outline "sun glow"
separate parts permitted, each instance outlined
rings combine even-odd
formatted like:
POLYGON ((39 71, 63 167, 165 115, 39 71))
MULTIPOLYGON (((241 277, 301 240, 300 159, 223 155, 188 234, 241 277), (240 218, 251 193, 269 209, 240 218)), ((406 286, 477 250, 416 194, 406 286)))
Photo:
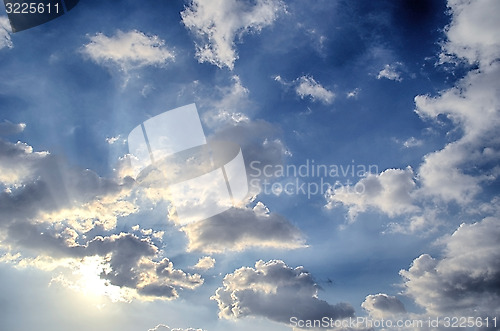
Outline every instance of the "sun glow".
POLYGON ((105 258, 100 256, 94 256, 90 257, 86 257, 81 260, 72 262, 72 274, 61 274, 53 279, 51 283, 55 282, 80 293, 87 299, 92 301, 98 308, 103 308, 108 302, 129 302, 133 297, 133 290, 113 285, 107 280, 101 277, 102 273, 109 272, 111 268, 105 258))

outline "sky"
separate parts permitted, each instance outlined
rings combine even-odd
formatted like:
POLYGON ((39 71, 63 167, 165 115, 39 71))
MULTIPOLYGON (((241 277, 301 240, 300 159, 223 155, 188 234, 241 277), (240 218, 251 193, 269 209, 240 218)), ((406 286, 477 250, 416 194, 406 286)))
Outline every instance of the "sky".
POLYGON ((51 21, 14 34, 2 5, 0 16, 0 330, 30 330, 217 331, 234 330, 449 330, 454 316, 463 330, 500 330, 500 252, 500 21, 500 2, 493 0, 439 0, 363 1, 320 0, 108 1, 82 0, 71 11, 51 21), (168 111, 195 103, 206 139, 230 142, 242 149, 249 194, 222 213, 192 222, 182 223, 173 202, 197 196, 192 206, 216 204, 209 180, 187 192, 172 193, 166 185, 142 185, 134 170, 128 135, 142 123, 168 111), (330 321, 321 325, 307 324, 316 321, 330 321))

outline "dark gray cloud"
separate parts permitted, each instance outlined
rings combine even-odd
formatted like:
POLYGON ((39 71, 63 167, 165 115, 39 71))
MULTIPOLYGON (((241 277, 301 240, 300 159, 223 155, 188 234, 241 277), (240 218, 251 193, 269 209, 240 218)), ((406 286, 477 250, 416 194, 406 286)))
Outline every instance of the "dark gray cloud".
POLYGON ((127 180, 109 179, 100 177, 94 172, 71 167, 62 159, 47 153, 34 152, 30 146, 19 142, 15 144, 0 140, 0 166, 6 169, 0 180, 6 188, 0 194, 0 235, 3 247, 14 253, 20 252, 24 256, 47 256, 55 259, 68 258, 80 259, 99 255, 110 268, 103 269, 99 276, 111 285, 136 290, 139 296, 173 299, 178 296, 177 289, 182 288, 194 289, 203 283, 203 279, 197 274, 191 275, 175 268, 167 258, 161 259, 160 249, 155 245, 150 236, 142 239, 130 233, 113 234, 106 236, 90 236, 91 229, 114 230, 118 216, 125 216, 137 211, 138 207, 127 200, 134 182, 127 180))
POLYGON ((258 261, 253 268, 243 267, 224 277, 223 287, 218 288, 212 299, 218 302, 219 310, 219 318, 234 319, 250 316, 264 317, 274 321, 289 324, 291 316, 304 320, 312 320, 326 317, 337 319, 353 316, 355 311, 349 304, 341 303, 333 305, 318 298, 318 286, 314 281, 311 275, 302 267, 292 268, 286 265, 283 261, 275 260, 267 262, 258 261))
POLYGON ((372 317, 377 318, 384 318, 391 317, 395 315, 406 313, 406 310, 403 304, 399 299, 394 296, 390 296, 386 294, 379 293, 375 295, 368 295, 365 300, 361 305, 372 317))
POLYGON ((103 178, 90 170, 84 170, 72 167, 64 160, 45 152, 34 152, 31 146, 21 142, 13 143, 0 140, 0 183, 10 188, 0 193, 0 222, 5 223, 30 219, 43 212, 53 211, 82 205, 97 200, 115 196, 119 201, 119 196, 125 194, 131 187, 132 181, 119 182, 116 180, 103 178))
POLYGON ((444 254, 441 258, 434 258, 427 254, 423 254, 414 260, 410 268, 400 272, 404 279, 405 293, 412 298, 430 314, 466 316, 498 316, 500 312, 498 304, 500 297, 500 223, 498 218, 490 217, 473 224, 462 224, 451 236, 441 239, 445 245, 444 254))
POLYGON ((208 253, 222 252, 228 250, 243 250, 250 247, 261 247, 284 248, 291 249, 296 248, 305 247, 305 241, 302 233, 288 221, 278 214, 270 213, 262 203, 258 203, 254 208, 233 208, 214 217, 187 225, 183 229, 189 240, 188 250, 197 250, 208 253))
POLYGON ((10 242, 15 243, 14 247, 26 254, 32 253, 37 256, 49 256, 53 258, 70 258, 81 259, 86 257, 101 256, 110 268, 103 269, 100 274, 101 279, 104 279, 111 285, 133 289, 141 296, 173 299, 178 297, 177 288, 193 289, 203 284, 203 280, 200 275, 196 274, 191 275, 179 269, 175 269, 172 262, 167 258, 157 261, 159 249, 149 238, 140 238, 135 235, 127 233, 115 234, 105 237, 97 236, 83 245, 75 242, 76 233, 66 229, 57 231, 41 229, 34 224, 17 222, 9 230, 8 236, 19 239, 10 242))

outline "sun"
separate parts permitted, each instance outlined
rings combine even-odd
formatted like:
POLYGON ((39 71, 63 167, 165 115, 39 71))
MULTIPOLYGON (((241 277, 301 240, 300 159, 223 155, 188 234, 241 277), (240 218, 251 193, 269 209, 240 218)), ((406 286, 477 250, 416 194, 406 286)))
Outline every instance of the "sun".
POLYGON ((82 294, 85 299, 92 301, 98 307, 104 307, 106 303, 121 302, 129 302, 133 296, 132 290, 120 287, 112 284, 107 280, 101 277, 102 274, 111 270, 111 268, 105 258, 101 256, 91 256, 73 262, 71 275, 64 275, 59 277, 58 282, 69 288, 82 294))

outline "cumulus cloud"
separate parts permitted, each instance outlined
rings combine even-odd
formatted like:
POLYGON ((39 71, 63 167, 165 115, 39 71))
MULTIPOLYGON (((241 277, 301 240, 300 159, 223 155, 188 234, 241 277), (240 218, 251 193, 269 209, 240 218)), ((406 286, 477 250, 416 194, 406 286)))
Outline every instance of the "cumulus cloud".
POLYGON ((498 4, 494 1, 459 1, 451 0, 447 2, 451 10, 452 20, 448 28, 445 49, 457 57, 480 64, 480 69, 471 71, 452 88, 441 92, 437 97, 417 96, 415 100, 417 114, 424 119, 437 120, 439 115, 448 117, 463 134, 459 139, 448 144, 441 150, 427 155, 419 171, 425 191, 447 201, 456 201, 460 203, 470 202, 481 189, 480 185, 497 177, 495 168, 487 165, 499 161, 498 153, 500 146, 497 133, 500 127, 500 111, 499 82, 497 78, 500 73, 500 63, 491 61, 500 56, 500 43, 496 37, 500 27, 493 13, 498 4), (477 168, 480 171, 470 171, 477 168))
POLYGON ((183 24, 191 31, 195 34, 200 43, 196 42, 196 56, 200 62, 207 62, 216 65, 221 68, 226 67, 232 70, 238 57, 235 44, 236 39, 241 39, 243 35, 250 33, 258 33, 265 27, 273 24, 279 14, 285 12, 285 6, 283 2, 279 0, 257 0, 252 4, 245 2, 233 0, 219 0, 210 2, 210 3, 198 0, 193 0, 181 14, 183 24))
POLYGON ((343 186, 339 188, 332 187, 325 196, 327 200, 327 208, 333 208, 339 204, 347 206, 350 219, 354 220, 358 213, 367 211, 370 207, 381 211, 391 216, 394 216, 418 211, 420 209, 414 203, 414 198, 416 186, 413 170, 409 167, 403 170, 401 169, 388 169, 379 174, 369 174, 353 186, 343 186))
POLYGON ((499 85, 497 77, 500 73, 500 66, 497 62, 480 70, 471 72, 459 82, 458 86, 443 92, 438 97, 420 96, 415 97, 416 111, 423 119, 437 119, 439 115, 445 115, 458 127, 462 130, 463 134, 459 139, 446 145, 442 150, 426 155, 419 172, 423 185, 430 193, 434 194, 447 201, 454 200, 461 203, 469 201, 480 191, 480 184, 494 175, 494 169, 482 166, 498 158, 499 142, 497 138, 497 133, 500 126, 500 98, 498 92, 499 85), (475 175, 470 174, 469 169, 480 164, 481 172, 475 175), (488 151, 493 153, 484 153, 488 151))
POLYGON ((142 32, 136 30, 132 30, 128 32, 119 31, 113 36, 109 37, 101 33, 89 37, 90 42, 82 47, 82 53, 97 63, 104 65, 115 65, 125 71, 146 66, 163 66, 169 61, 173 61, 175 57, 174 52, 165 46, 165 41, 154 35, 147 35, 142 32))
POLYGON ((335 94, 325 88, 320 84, 314 80, 314 78, 307 76, 301 76, 296 81, 296 85, 295 90, 298 95, 303 99, 310 96, 313 101, 320 101, 325 104, 331 104, 335 98, 335 94))
POLYGON ((500 41, 498 37, 500 30, 500 24, 498 21, 496 13, 500 10, 500 4, 494 0, 472 1, 452 0, 448 0, 448 6, 453 17, 453 19, 447 29, 447 40, 443 47, 443 52, 466 60, 470 63, 478 62, 482 65, 487 65, 499 58, 500 50, 500 41))
POLYGON ((447 316, 496 316, 500 315, 500 309, 497 303, 500 301, 500 248, 500 223, 498 218, 488 217, 479 222, 471 224, 463 224, 450 236, 444 237, 441 241, 444 246, 443 257, 435 258, 427 254, 423 254, 414 260, 409 270, 401 270, 400 274, 404 279, 405 294, 413 298, 417 304, 424 308, 427 314, 447 316))
POLYGON ((383 78, 400 82, 401 81, 403 80, 401 76, 401 72, 398 70, 401 66, 402 64, 398 62, 394 64, 386 64, 382 70, 378 73, 377 78, 377 79, 381 79, 383 78))
POLYGON ((375 295, 368 295, 365 299, 361 306, 364 309, 369 313, 372 318, 377 319, 385 319, 393 317, 407 312, 403 304, 399 299, 394 296, 390 296, 386 294, 379 293, 375 295))
POLYGON ((10 34, 11 34, 11 29, 9 21, 7 17, 5 16, 0 16, 0 50, 3 48, 8 47, 6 48, 11 48, 14 46, 13 45, 10 34))
POLYGON ((135 289, 140 295, 157 297, 170 299, 179 296, 175 288, 184 288, 193 289, 201 285, 203 282, 200 275, 191 275, 173 267, 173 263, 167 258, 157 261, 153 260, 159 249, 147 239, 140 239, 134 235, 122 233, 122 234, 103 238, 97 237, 88 243, 88 245, 83 249, 83 253, 87 255, 92 255, 109 256, 109 264, 111 268, 108 272, 104 272, 101 276, 110 281, 111 285, 124 286, 135 289))
POLYGON ((305 241, 301 232, 287 220, 278 214, 272 213, 259 201, 253 208, 244 207, 242 208, 233 208, 223 213, 208 219, 194 223, 189 224, 182 229, 186 234, 189 240, 188 249, 191 251, 196 250, 208 253, 212 253, 223 252, 229 250, 241 251, 250 247, 265 247, 287 249, 292 249, 305 247, 305 241))
POLYGON ((278 260, 273 260, 268 262, 257 261, 254 268, 243 267, 224 277, 223 287, 218 288, 212 299, 217 301, 219 309, 219 317, 225 319, 236 319, 249 316, 262 317, 278 322, 289 324, 291 316, 304 320, 312 320, 327 317, 335 319, 340 319, 354 315, 354 310, 349 304, 341 303, 333 305, 318 298, 318 286, 314 281, 311 275, 302 267, 291 268, 282 261, 278 260))

